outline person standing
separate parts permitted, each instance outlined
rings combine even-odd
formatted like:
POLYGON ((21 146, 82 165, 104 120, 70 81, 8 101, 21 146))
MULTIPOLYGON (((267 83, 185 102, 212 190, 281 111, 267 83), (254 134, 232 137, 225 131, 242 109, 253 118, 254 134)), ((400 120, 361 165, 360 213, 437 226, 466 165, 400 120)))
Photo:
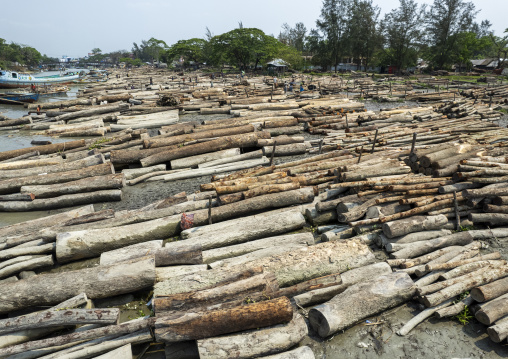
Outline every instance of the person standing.
POLYGON ((277 78, 278 77, 274 76, 273 81, 274 88, 278 87, 277 86, 277 78))

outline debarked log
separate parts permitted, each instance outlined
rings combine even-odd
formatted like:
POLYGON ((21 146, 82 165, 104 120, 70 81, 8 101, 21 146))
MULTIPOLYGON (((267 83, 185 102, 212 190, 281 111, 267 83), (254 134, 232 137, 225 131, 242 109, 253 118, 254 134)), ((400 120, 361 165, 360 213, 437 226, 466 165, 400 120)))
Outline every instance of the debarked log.
POLYGON ((13 274, 20 273, 18 272, 29 270, 33 270, 38 268, 52 266, 54 263, 52 254, 51 255, 43 256, 30 259, 14 264, 6 266, 0 269, 0 278, 3 278, 13 274))
POLYGON ((482 305, 480 310, 475 313, 476 319, 483 324, 487 325, 491 325, 498 320, 504 317, 508 314, 508 295, 504 295, 499 297, 482 305))
POLYGON ((252 240, 285 233, 301 228, 306 224, 305 219, 299 211, 293 211, 290 210, 277 213, 268 212, 256 215, 222 222, 206 226, 193 228, 184 231, 180 234, 185 241, 181 242, 171 242, 167 244, 168 247, 184 245, 184 246, 197 244, 201 244, 202 248, 206 250, 245 242, 252 240))
POLYGON ((28 147, 20 149, 0 152, 0 161, 2 161, 22 155, 30 152, 37 151, 41 154, 49 154, 77 148, 85 146, 85 140, 75 140, 77 141, 72 141, 54 144, 28 147))
POLYGON ((91 166, 80 169, 43 175, 37 175, 25 177, 9 179, 0 181, 0 194, 19 192, 22 186, 31 185, 41 185, 61 183, 72 181, 84 178, 112 174, 116 173, 110 162, 97 165, 91 166))
POLYGON ((101 191, 97 191, 85 193, 77 193, 58 196, 58 197, 42 199, 36 199, 30 202, 26 201, 16 201, 0 202, 0 211, 10 212, 55 209, 102 202, 116 201, 120 201, 122 197, 122 190, 103 190, 101 191))
POLYGON ((472 289, 470 294, 473 299, 478 302, 485 302, 498 297, 507 293, 508 293, 508 278, 503 278, 490 283, 472 289))
POLYGON ((17 282, 0 284, 0 314, 33 306, 48 305, 53 305, 61 302, 80 293, 86 293, 89 298, 104 298, 131 292, 152 286, 155 281, 155 267, 153 257, 136 261, 122 263, 109 266, 103 266, 59 273, 54 273, 31 277, 17 282))
POLYGON ((143 167, 151 166, 157 164, 170 161, 175 159, 187 157, 205 153, 218 151, 231 148, 255 147, 258 139, 265 138, 270 138, 270 134, 266 132, 257 132, 255 133, 243 134, 223 137, 214 140, 181 147, 170 150, 162 151, 153 155, 144 158, 140 161, 143 167))
POLYGON ((414 242, 408 245, 404 248, 391 254, 393 258, 413 258, 433 251, 441 248, 450 246, 459 245, 466 245, 473 242, 473 237, 467 232, 458 232, 450 235, 430 240, 418 242, 414 242))
POLYGON ((492 326, 487 329, 488 334, 490 339, 496 343, 500 343, 508 337, 508 317, 499 320, 492 326))
POLYGON ((392 238, 408 234, 414 232, 418 232, 428 230, 436 230, 441 228, 444 224, 448 223, 447 217, 443 215, 439 215, 435 216, 414 216, 410 218, 397 220, 396 221, 388 222, 383 224, 383 232, 388 238, 392 238))
POLYGON ((309 320, 312 327, 322 338, 327 337, 339 331, 347 328, 360 320, 403 303, 408 300, 414 295, 415 289, 414 283, 406 273, 397 272, 381 276, 366 282, 355 284, 342 293, 336 296, 329 301, 310 310, 309 313, 309 320))
POLYGON ((143 222, 117 227, 85 230, 79 231, 58 233, 56 241, 56 256, 59 263, 64 263, 79 259, 95 257, 99 256, 103 252, 150 240, 165 239, 175 235, 179 229, 180 221, 180 216, 176 215, 143 222))
POLYGON ((203 313, 184 313, 177 315, 157 318, 155 325, 155 335, 157 341, 172 342, 186 340, 199 339, 251 329, 269 326, 289 322, 293 317, 293 309, 289 300, 285 297, 237 307, 230 309, 210 311, 203 313))
POLYGON ((231 335, 201 339, 197 341, 199 353, 199 357, 203 359, 219 359, 229 357, 234 357, 238 359, 246 359, 279 352, 289 349, 300 342, 308 334, 308 329, 304 319, 300 314, 294 313, 293 318, 288 324, 282 324, 271 327, 253 330, 231 335))
POLYGON ((315 357, 313 352, 311 348, 307 346, 303 346, 289 351, 264 357, 267 359, 315 359, 315 357))

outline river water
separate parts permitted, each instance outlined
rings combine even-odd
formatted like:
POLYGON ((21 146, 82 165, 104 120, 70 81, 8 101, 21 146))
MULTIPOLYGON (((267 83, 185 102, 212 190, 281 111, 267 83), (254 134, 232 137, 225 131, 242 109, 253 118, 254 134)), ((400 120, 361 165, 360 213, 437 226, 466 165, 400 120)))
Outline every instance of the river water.
MULTIPOLYGON (((58 138, 39 135, 34 135, 27 131, 15 130, 17 131, 0 131, 0 152, 3 151, 18 149, 31 146, 30 142, 33 140, 47 140, 56 143, 69 141, 69 138, 58 138)), ((18 118, 28 114, 28 109, 20 105, 10 105, 0 104, 0 114, 1 114, 10 118, 18 118)), ((67 93, 56 96, 46 97, 40 97, 39 102, 50 102, 70 100, 76 98, 79 89, 85 85, 74 85, 67 85, 70 89, 67 93)), ((56 72, 46 72, 35 75, 47 76, 60 74, 57 70, 56 72)), ((0 89, 0 93, 13 92, 13 89, 0 89)), ((81 71, 78 69, 70 69, 67 71, 81 71)))

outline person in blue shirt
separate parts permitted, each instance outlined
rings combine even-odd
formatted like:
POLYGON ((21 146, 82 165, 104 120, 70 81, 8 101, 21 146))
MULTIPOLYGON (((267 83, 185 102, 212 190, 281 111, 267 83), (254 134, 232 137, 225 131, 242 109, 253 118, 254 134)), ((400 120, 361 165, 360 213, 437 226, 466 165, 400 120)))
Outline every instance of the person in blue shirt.
POLYGON ((303 92, 304 90, 303 84, 301 84, 300 87, 300 92, 303 92))

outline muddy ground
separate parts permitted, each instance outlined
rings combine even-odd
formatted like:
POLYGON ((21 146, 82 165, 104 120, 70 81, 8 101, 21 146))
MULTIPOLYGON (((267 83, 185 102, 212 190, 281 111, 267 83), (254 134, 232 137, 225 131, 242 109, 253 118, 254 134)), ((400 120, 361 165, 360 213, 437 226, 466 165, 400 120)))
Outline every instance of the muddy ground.
MULTIPOLYGON (((440 320, 432 318, 419 325, 405 337, 400 337, 394 333, 407 321, 425 308, 415 300, 388 311, 374 318, 369 318, 370 323, 362 322, 344 332, 322 341, 309 327, 309 336, 301 344, 311 346, 316 358, 322 359, 363 358, 409 359, 428 358, 478 358, 487 359, 508 357, 508 345, 495 343, 490 340, 486 332, 487 327, 473 319, 466 325, 462 325, 455 319, 446 319, 440 320)), ((115 210, 135 209, 183 191, 189 194, 199 190, 199 184, 210 182, 210 175, 187 180, 172 182, 149 182, 123 188, 123 200, 119 202, 100 203, 95 205, 96 210, 111 208, 115 210)), ((103 306, 122 306, 122 320, 149 314, 150 310, 145 305, 150 293, 143 292, 119 297, 99 304, 103 306)), ((68 210, 68 209, 22 213, 1 213, 0 218, 0 226, 41 217, 68 210)), ((98 265, 98 260, 93 259, 61 267, 55 271, 76 269, 98 265)), ((367 110, 376 110, 404 105, 417 105, 413 103, 366 103, 367 110)), ((487 251, 500 250, 504 258, 508 259, 508 243, 496 241, 490 242, 487 251)), ((147 350, 146 358, 164 358, 163 348, 159 346, 151 346, 147 348, 138 348, 138 350, 147 350)), ((302 158, 303 156, 275 158, 275 163, 286 162, 302 158)), ((202 116, 187 115, 182 120, 201 120, 202 116)), ((385 253, 375 248, 377 258, 381 260, 385 258, 385 253)), ((306 133, 307 138, 317 138, 306 133)), ((303 309, 301 314, 307 313, 303 309)))

